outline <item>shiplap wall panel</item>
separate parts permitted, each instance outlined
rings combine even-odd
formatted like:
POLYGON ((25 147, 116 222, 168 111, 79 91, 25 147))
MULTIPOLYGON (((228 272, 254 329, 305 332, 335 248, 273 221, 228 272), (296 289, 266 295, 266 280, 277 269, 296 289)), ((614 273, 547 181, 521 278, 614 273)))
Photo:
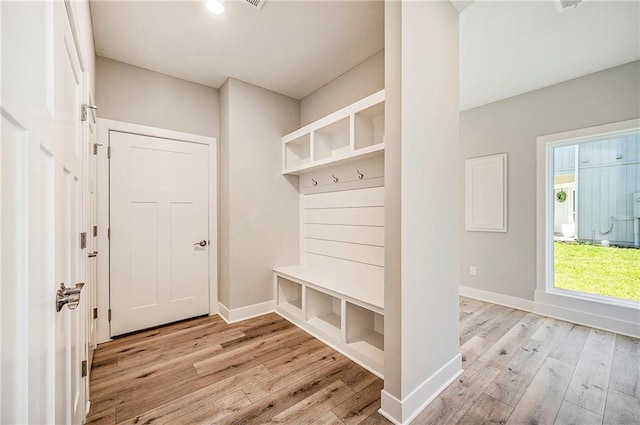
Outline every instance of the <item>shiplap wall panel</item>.
POLYGON ((304 196, 305 208, 310 209, 339 208, 366 207, 384 207, 384 187, 374 187, 371 188, 314 194, 304 196))
POLYGON ((382 247, 324 240, 305 238, 304 246, 305 252, 308 252, 326 256, 340 258, 371 265, 380 266, 384 266, 384 248, 382 247))
POLYGON ((304 194, 302 201, 302 256, 305 266, 317 267, 330 270, 335 268, 337 273, 358 276, 380 275, 384 262, 384 186, 371 187, 363 186, 354 189, 304 194))
POLYGON ((304 234, 306 238, 355 243, 383 247, 384 245, 384 228, 377 226, 353 226, 337 225, 315 224, 304 224, 304 234))
POLYGON ((384 279, 384 268, 379 266, 374 266, 338 258, 325 256, 306 252, 303 256, 305 267, 318 268, 325 268, 340 274, 341 281, 357 280, 359 282, 383 283, 384 279))
POLYGON ((318 224, 352 225, 371 226, 384 226, 384 207, 365 207, 361 208, 342 208, 320 209, 305 209, 305 223, 318 224))

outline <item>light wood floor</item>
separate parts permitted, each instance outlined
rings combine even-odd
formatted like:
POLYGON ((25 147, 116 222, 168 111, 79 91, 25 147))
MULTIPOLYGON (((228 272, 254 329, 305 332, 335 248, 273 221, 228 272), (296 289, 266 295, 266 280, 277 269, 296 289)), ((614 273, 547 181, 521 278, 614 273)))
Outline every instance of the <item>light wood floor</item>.
MULTIPOLYGON (((296 424, 389 424, 377 411, 380 403, 381 380, 274 314, 270 314, 229 326, 216 316, 191 320, 121 338, 98 347, 91 376, 91 409, 87 423, 100 424, 256 424, 268 422, 296 424)), ((609 424, 629 425, 640 424, 640 341, 630 338, 463 297, 460 303, 460 336, 465 372, 415 419, 414 424, 578 424, 582 425, 609 424)))

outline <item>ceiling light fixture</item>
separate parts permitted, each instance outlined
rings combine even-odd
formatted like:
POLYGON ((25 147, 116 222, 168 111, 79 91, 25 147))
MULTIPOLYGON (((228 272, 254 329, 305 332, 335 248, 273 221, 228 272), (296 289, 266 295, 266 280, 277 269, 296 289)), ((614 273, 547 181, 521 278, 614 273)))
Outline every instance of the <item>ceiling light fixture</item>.
POLYGON ((221 1, 215 0, 206 0, 205 2, 205 6, 211 13, 216 14, 218 15, 223 13, 225 9, 224 6, 221 1))

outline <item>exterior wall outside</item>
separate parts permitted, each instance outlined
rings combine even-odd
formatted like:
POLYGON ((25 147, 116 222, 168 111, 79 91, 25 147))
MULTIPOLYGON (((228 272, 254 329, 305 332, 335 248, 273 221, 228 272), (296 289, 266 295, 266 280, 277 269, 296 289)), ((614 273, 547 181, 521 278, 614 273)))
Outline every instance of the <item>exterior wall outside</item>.
POLYGON ((580 144, 578 148, 577 193, 577 239, 595 242, 607 240, 614 244, 625 245, 633 245, 634 237, 633 194, 640 192, 640 136, 635 134, 622 137, 580 144))
MULTIPOLYGON (((504 152, 509 154, 508 233, 465 232, 463 224, 464 208, 460 208, 461 257, 460 261, 461 285, 472 288, 533 301, 536 280, 536 137, 543 135, 626 120, 640 117, 640 60, 491 104, 460 113, 460 146, 459 171, 462 176, 464 159, 504 152), (476 266, 477 276, 469 275, 469 266, 476 266)), ((461 182, 458 192, 462 201, 464 193, 464 188, 461 182)))
POLYGON ((96 57, 96 101, 99 117, 149 126, 207 136, 219 137, 219 95, 217 89, 194 83, 102 57, 96 57))

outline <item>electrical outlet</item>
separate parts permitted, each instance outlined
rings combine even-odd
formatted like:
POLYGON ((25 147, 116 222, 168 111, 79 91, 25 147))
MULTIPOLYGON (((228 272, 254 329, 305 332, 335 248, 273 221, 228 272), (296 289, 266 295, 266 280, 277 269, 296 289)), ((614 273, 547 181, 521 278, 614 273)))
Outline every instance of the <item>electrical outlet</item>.
POLYGON ((476 267, 474 266, 470 266, 469 273, 471 275, 475 276, 476 274, 476 267))

